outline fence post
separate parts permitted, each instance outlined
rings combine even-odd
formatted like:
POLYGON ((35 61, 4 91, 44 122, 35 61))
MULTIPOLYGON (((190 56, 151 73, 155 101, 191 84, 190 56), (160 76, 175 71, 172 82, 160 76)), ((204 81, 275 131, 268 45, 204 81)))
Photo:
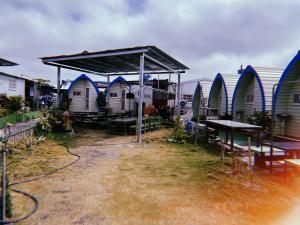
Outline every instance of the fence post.
POLYGON ((2 196, 1 203, 2 209, 1 222, 3 223, 5 220, 5 210, 6 212, 5 203, 6 187, 5 166, 6 147, 5 139, 4 141, 2 138, 2 149, 1 153, 2 161, 2 196))

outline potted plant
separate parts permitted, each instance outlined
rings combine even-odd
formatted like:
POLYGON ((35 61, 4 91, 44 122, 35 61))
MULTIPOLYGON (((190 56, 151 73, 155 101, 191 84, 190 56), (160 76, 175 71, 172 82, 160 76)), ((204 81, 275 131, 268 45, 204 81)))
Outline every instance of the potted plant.
POLYGON ((261 138, 264 139, 266 138, 268 132, 269 133, 271 129, 271 124, 272 120, 271 113, 267 112, 261 112, 255 111, 253 114, 248 116, 248 121, 250 124, 257 125, 262 127, 261 138))

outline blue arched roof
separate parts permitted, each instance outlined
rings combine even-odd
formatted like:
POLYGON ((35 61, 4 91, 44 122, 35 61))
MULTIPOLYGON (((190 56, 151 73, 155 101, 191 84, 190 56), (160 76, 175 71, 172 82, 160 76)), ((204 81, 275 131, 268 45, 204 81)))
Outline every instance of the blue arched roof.
POLYGON ((113 86, 115 83, 120 82, 126 82, 126 80, 121 76, 119 76, 116 78, 111 82, 110 83, 107 88, 108 89, 110 89, 112 85, 113 86))
POLYGON ((281 88, 282 84, 282 82, 284 82, 290 72, 295 64, 300 60, 300 51, 298 51, 297 55, 293 58, 284 71, 278 83, 278 85, 275 91, 275 93, 272 100, 272 106, 273 114, 275 114, 275 109, 277 98, 281 88))
POLYGON ((262 99, 262 112, 265 112, 265 95, 263 86, 261 80, 259 76, 255 70, 251 65, 248 65, 242 73, 239 79, 235 88, 232 100, 232 108, 231 112, 234 113, 234 106, 235 100, 237 93, 239 87, 243 79, 243 78, 247 76, 247 74, 253 74, 255 77, 259 85, 262 99))
POLYGON ((227 89, 224 78, 223 77, 219 72, 214 79, 214 80, 211 87, 209 95, 208 104, 209 106, 211 98, 212 90, 217 81, 220 79, 224 87, 226 100, 226 113, 228 113, 228 94, 227 89))
POLYGON ((99 93, 99 91, 97 87, 95 82, 90 79, 89 77, 84 74, 81 75, 71 82, 71 84, 67 91, 68 96, 72 88, 76 83, 78 81, 82 79, 86 79, 87 80, 92 84, 94 88, 98 95, 99 93))
POLYGON ((119 76, 116 78, 111 82, 110 82, 104 92, 107 94, 107 90, 111 88, 115 83, 120 82, 126 82, 126 80, 121 76, 119 76))

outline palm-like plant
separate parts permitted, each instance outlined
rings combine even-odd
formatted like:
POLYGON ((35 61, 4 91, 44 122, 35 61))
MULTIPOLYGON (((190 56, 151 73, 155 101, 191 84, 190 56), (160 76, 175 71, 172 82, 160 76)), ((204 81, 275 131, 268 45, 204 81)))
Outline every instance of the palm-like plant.
POLYGON ((7 108, 9 112, 13 113, 18 111, 21 110, 22 106, 23 100, 22 96, 8 96, 7 99, 7 108))

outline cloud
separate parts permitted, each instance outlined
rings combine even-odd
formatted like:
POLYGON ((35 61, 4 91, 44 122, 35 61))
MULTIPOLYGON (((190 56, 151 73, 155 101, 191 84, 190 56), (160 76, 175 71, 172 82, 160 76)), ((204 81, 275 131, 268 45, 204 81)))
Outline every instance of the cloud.
MULTIPOLYGON (((62 54, 78 53, 85 50, 93 51, 142 45, 155 45, 181 61, 191 68, 184 79, 202 77, 212 77, 218 72, 235 73, 240 64, 249 64, 263 66, 285 67, 298 50, 300 42, 298 24, 298 13, 300 9, 300 2, 296 0, 284 1, 219 0, 215 1, 199 0, 176 1, 172 0, 102 0, 76 1, 70 0, 56 1, 46 0, 42 1, 34 0, 5 0, 1 2, 0 15, 1 24, 0 43, 1 57, 16 61, 22 65, 12 68, 5 68, 0 70, 37 77, 50 78, 54 83, 56 79, 56 72, 54 68, 42 64, 38 57, 62 54)), ((78 75, 78 72, 63 70, 63 78, 72 78, 78 75)))

